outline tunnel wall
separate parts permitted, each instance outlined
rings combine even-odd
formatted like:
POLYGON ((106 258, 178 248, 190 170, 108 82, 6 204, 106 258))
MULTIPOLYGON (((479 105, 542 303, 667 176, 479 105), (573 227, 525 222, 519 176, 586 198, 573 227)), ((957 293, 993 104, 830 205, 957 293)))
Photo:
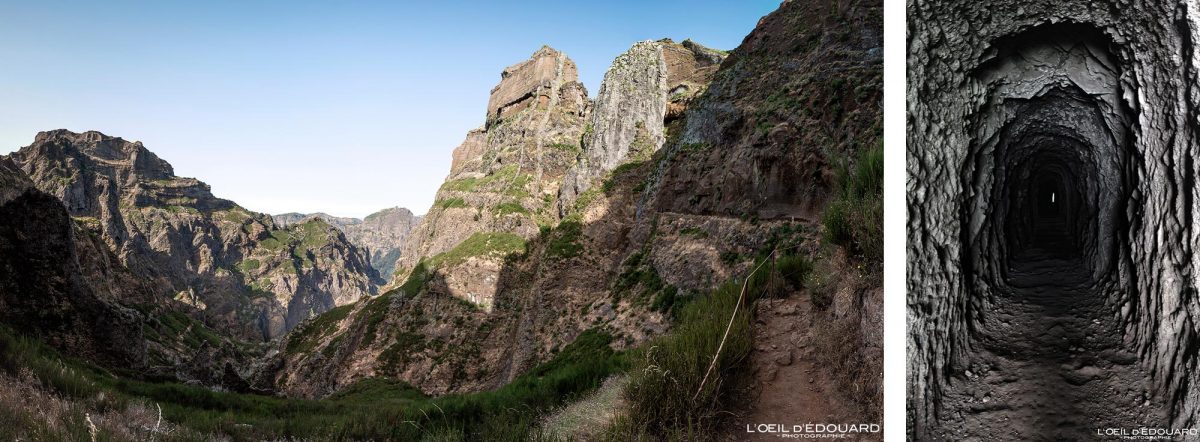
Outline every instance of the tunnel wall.
MULTIPOLYGON (((1047 26, 1067 24, 1090 27, 1104 36, 1113 67, 1085 61, 1069 82, 1086 90, 1090 83, 1111 90, 1113 79, 1119 95, 1094 98, 1108 128, 1128 127, 1128 134, 1111 134, 1126 157, 1119 169, 1123 192, 1109 227, 1126 233, 1114 239, 1129 245, 1124 259, 1115 253, 1107 257, 1114 295, 1108 301, 1124 325, 1126 342, 1138 353, 1160 395, 1168 400, 1173 426, 1195 426, 1200 418, 1200 380, 1197 375, 1198 325, 1200 318, 1195 271, 1200 270, 1200 257, 1192 253, 1200 238, 1192 227, 1198 204, 1194 196, 1200 94, 1197 75, 1200 64, 1194 47, 1200 20, 1197 4, 1166 1, 931 1, 908 2, 907 170, 908 220, 908 428, 919 438, 936 420, 940 390, 969 349, 971 328, 987 310, 989 284, 980 282, 981 267, 996 257, 968 257, 989 213, 977 212, 991 183, 987 150, 1003 124, 986 124, 988 118, 1010 118, 998 80, 1022 74, 1010 66, 996 66, 997 42, 1047 26), (1085 81, 1096 72, 1100 83, 1085 81)), ((1042 88, 1024 90, 1025 97, 1037 97, 1042 88)), ((1049 73, 1061 80, 1064 72, 1049 73)))

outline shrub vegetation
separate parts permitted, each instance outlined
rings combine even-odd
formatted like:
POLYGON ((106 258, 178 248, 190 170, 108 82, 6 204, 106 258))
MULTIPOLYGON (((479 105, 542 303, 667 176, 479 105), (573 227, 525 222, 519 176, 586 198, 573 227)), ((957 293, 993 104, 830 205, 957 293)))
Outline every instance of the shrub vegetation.
POLYGON ((883 145, 878 146, 863 153, 857 161, 853 172, 845 165, 839 168, 838 194, 834 200, 827 205, 823 218, 826 238, 829 242, 842 246, 851 252, 862 257, 868 263, 881 263, 883 248, 883 212, 882 201, 883 179, 883 145))

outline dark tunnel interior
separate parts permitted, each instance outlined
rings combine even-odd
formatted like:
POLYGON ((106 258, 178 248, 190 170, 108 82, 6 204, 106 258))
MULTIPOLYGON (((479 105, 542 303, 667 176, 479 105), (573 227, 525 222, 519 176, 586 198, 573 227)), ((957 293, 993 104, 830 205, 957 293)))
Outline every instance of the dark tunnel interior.
POLYGON ((993 27, 971 43, 978 52, 964 52, 949 65, 958 76, 931 75, 959 40, 945 38, 946 27, 933 26, 914 45, 933 60, 914 69, 920 86, 910 89, 910 99, 932 92, 931 99, 912 113, 931 123, 909 130, 921 144, 909 173, 920 178, 909 207, 914 216, 910 278, 920 290, 909 308, 915 376, 923 384, 915 418, 919 440, 1095 440, 1098 428, 1160 427, 1166 422, 1196 423, 1195 343, 1195 211, 1196 84, 1177 81, 1198 75, 1200 60, 1193 48, 1200 35, 1193 24, 1161 12, 1164 34, 1145 36, 1139 26, 1092 20, 1092 11, 1065 20, 1019 21, 1019 25, 993 27), (1181 39, 1152 56, 1149 48, 1181 39))
POLYGON ((1075 304, 1066 298, 1078 295, 1101 305, 1120 296, 1119 264, 1128 253, 1118 238, 1127 237, 1124 207, 1130 176, 1129 126, 1132 114, 1124 102, 1118 64, 1111 50, 1111 40, 1097 29, 1072 23, 1039 27, 993 41, 991 56, 973 75, 987 97, 973 121, 974 133, 964 183, 973 191, 963 207, 964 255, 975 294, 970 301, 975 319, 987 316, 997 296, 1060 304, 1075 304))
POLYGON ((1041 270, 1059 275, 1055 280, 1060 282, 1085 280, 1091 272, 1091 267, 1084 245, 1096 243, 1090 236, 1098 232, 1087 222, 1097 210, 1086 203, 1097 198, 1085 196, 1088 164, 1080 158, 1078 149, 1084 147, 1066 139, 1057 140, 1055 135, 1043 135, 1029 155, 1013 166, 1012 187, 1000 204, 1006 204, 1007 219, 1005 223, 1010 277, 1037 273, 1041 270))
POLYGON ((997 294, 1015 295, 1031 287, 1088 289, 1112 281, 1119 244, 1115 239, 1122 236, 1121 196, 1126 188, 1125 159, 1128 155, 1122 127, 1114 127, 1121 119, 1105 118, 1112 113, 1092 94, 1068 80, 1046 86, 1038 96, 1007 102, 1005 112, 1011 116, 990 138, 991 154, 983 165, 993 170, 986 197, 978 199, 975 213, 981 214, 978 234, 969 236, 971 253, 979 254, 978 277, 997 294))

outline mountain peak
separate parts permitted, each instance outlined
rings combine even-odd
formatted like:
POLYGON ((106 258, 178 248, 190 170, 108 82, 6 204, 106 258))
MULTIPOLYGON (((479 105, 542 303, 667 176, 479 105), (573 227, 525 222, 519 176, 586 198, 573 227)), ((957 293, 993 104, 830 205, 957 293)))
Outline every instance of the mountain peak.
MULTIPOLYGON (((33 158, 45 158, 59 160, 70 158, 107 170, 126 170, 139 177, 152 180, 163 180, 175 178, 172 166, 147 149, 140 141, 128 141, 119 137, 110 136, 95 130, 78 133, 65 129, 38 132, 33 143, 20 149, 14 156, 17 163, 27 163, 33 158)), ((26 170, 33 176, 36 171, 26 170)))
MULTIPOLYGON (((63 138, 75 141, 88 141, 92 142, 107 141, 126 142, 119 137, 110 136, 98 131, 92 130, 86 131, 79 133, 66 129, 56 129, 52 130, 39 132, 35 137, 35 143, 54 138, 63 138)), ((134 143, 140 145, 140 141, 134 143)))
POLYGON ((490 93, 487 117, 489 123, 525 109, 536 103, 548 102, 551 91, 567 83, 578 82, 578 73, 575 63, 563 53, 549 46, 543 45, 527 59, 504 69, 501 74, 501 81, 490 93))

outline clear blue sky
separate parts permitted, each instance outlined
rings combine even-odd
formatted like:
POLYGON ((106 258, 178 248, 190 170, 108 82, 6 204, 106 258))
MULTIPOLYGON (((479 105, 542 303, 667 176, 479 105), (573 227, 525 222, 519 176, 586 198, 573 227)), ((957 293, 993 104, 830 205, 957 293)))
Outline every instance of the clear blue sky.
POLYGON ((0 3, 0 154, 30 144, 38 131, 61 128, 77 131, 94 130, 141 142, 173 165, 178 175, 195 177, 210 184, 217 195, 264 213, 323 211, 340 216, 362 216, 382 208, 400 205, 423 214, 449 169, 450 154, 468 130, 482 125, 488 94, 505 66, 521 61, 545 43, 563 51, 577 63, 582 80, 593 97, 610 62, 636 41, 668 37, 678 41, 688 38, 718 49, 734 49, 762 16, 777 8, 778 0, 686 1, 479 2, 325 2, 75 2, 33 1, 0 3))

